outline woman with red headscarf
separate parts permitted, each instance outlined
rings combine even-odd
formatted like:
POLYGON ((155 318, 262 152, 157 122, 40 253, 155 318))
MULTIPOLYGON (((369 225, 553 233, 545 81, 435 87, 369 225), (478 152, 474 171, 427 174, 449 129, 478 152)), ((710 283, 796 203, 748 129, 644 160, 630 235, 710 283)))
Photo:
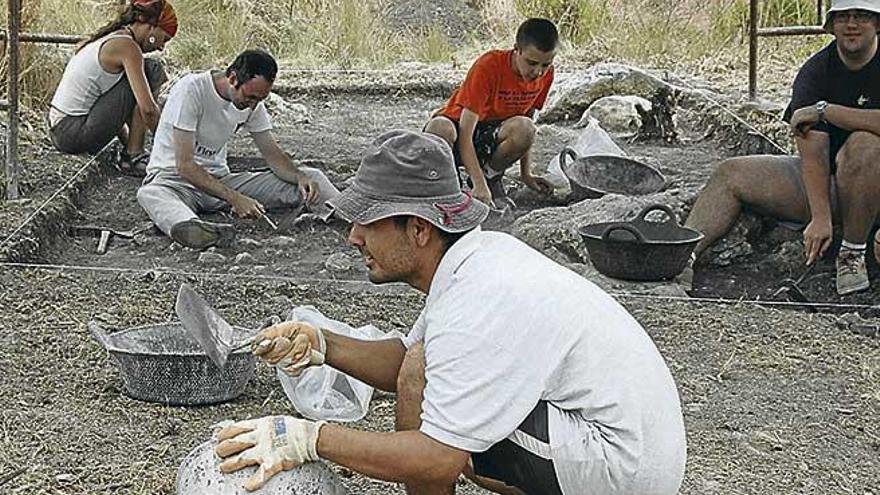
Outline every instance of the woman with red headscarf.
POLYGON ((163 49, 165 44, 177 33, 177 19, 172 5, 165 0, 130 0, 115 20, 104 26, 79 46, 76 53, 67 65, 51 103, 48 117, 52 142, 60 151, 73 154, 85 153, 96 154, 117 135, 125 146, 117 166, 124 173, 143 176, 149 156, 144 150, 146 129, 155 131, 161 113, 155 98, 160 88, 167 78, 159 60, 143 58, 145 53, 163 49))

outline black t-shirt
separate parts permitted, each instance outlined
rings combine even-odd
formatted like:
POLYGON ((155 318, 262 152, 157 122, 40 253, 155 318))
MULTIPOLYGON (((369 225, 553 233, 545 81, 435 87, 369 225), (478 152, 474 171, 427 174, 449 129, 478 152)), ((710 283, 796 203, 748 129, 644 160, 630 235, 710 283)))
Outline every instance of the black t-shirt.
MULTIPOLYGON (((817 103, 822 100, 847 107, 865 109, 880 109, 880 49, 869 63, 857 71, 851 71, 845 66, 838 53, 835 40, 812 56, 799 71, 793 83, 792 98, 783 118, 788 122, 794 111, 817 103)), ((830 149, 830 165, 833 171, 835 167, 834 159, 851 132, 826 123, 818 123, 813 130, 829 133, 830 149)))

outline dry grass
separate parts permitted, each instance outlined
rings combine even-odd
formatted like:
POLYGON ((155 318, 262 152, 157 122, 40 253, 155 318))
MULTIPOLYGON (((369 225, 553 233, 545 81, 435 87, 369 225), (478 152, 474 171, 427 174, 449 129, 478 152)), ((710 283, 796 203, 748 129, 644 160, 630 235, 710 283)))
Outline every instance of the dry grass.
MULTIPOLYGON (((744 39, 748 8, 747 0, 632 0, 471 0, 467 3, 481 14, 482 28, 463 46, 455 46, 440 29, 396 32, 390 29, 380 13, 386 2, 379 0, 177 0, 175 4, 182 26, 177 38, 168 45, 165 59, 177 70, 196 70, 228 64, 232 55, 247 47, 260 46, 274 53, 290 67, 379 68, 408 59, 432 63, 456 61, 466 66, 475 54, 489 47, 509 45, 518 24, 527 16, 549 17, 559 24, 565 41, 561 63, 590 64, 604 59, 701 74, 734 74, 738 79, 746 64, 747 44, 744 39)), ((120 0, 81 0, 73 3, 60 0, 29 0, 24 3, 24 31, 89 33, 111 18, 112 7, 120 0)), ((41 110, 50 96, 72 51, 69 47, 25 44, 22 49, 24 106, 41 110)), ((812 24, 816 20, 814 0, 767 0, 760 3, 763 25, 812 24)), ((796 64, 827 40, 823 37, 762 40, 766 56, 783 66, 796 64)), ((0 72, 6 67, 0 59, 0 72)))

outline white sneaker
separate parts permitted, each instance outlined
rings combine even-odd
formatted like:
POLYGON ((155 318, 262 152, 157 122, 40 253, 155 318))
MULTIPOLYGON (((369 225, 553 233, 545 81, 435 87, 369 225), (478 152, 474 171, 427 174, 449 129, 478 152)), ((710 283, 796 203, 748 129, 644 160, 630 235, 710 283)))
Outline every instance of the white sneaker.
POLYGON ((841 248, 836 260, 837 272, 836 287, 839 295, 844 295, 864 290, 869 288, 869 282, 865 260, 865 250, 858 250, 841 248))

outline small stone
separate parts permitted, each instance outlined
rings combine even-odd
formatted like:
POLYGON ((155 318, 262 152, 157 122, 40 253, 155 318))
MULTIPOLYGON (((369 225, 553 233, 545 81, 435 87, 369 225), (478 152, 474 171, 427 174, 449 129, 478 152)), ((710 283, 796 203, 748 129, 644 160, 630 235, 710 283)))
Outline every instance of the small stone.
POLYGON ((60 483, 68 483, 74 481, 76 478, 73 474, 65 473, 56 476, 56 481, 60 483))
POLYGON ((288 248, 296 246, 296 240, 290 236, 283 236, 278 236, 268 241, 268 244, 274 247, 281 248, 288 248))
POLYGON ((241 246, 247 248, 257 248, 262 246, 262 243, 260 241, 250 238, 244 238, 236 242, 241 246))
POLYGON ((352 269, 352 262, 348 255, 344 253, 336 253, 326 258, 324 265, 330 272, 346 272, 352 269))
POLYGON ((227 257, 223 255, 218 253, 208 252, 202 252, 198 258, 198 262, 204 264, 218 264, 227 262, 227 257))
POLYGON ((237 264, 251 264, 255 262, 255 258, 249 253, 244 252, 239 254, 235 256, 234 261, 237 264))

